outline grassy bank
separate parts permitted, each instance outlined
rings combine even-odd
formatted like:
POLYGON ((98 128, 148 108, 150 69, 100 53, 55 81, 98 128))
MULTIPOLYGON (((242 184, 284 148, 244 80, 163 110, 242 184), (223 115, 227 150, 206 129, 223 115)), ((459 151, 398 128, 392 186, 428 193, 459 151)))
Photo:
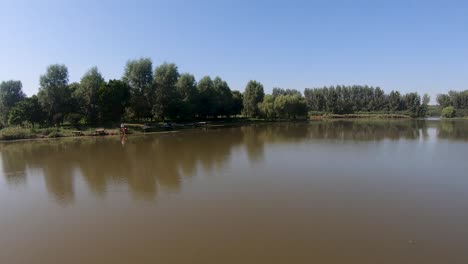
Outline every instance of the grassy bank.
MULTIPOLYGON (((89 128, 85 130, 80 130, 81 134, 75 132, 78 130, 68 127, 39 128, 38 128, 9 127, 0 130, 0 140, 3 141, 15 140, 32 139, 55 138, 65 137, 82 136, 94 136, 98 135, 96 132, 96 128, 89 128)), ((106 135, 114 135, 118 133, 118 129, 110 130, 105 130, 106 135)))
MULTIPOLYGON (((61 126, 50 128, 36 128, 14 127, 7 127, 0 130, 0 141, 5 141, 31 139, 58 138, 63 137, 84 137, 97 136, 120 135, 120 130, 117 125, 98 126, 89 126, 83 125, 78 128, 77 128, 67 124, 61 126)), ((259 119, 257 120, 245 118, 230 118, 228 119, 216 119, 205 121, 171 123, 162 123, 158 122, 148 123, 133 122, 129 123, 125 123, 127 130, 127 134, 138 134, 173 131, 188 129, 205 128, 212 128, 224 126, 231 126, 257 122, 266 122, 268 121, 259 119)))

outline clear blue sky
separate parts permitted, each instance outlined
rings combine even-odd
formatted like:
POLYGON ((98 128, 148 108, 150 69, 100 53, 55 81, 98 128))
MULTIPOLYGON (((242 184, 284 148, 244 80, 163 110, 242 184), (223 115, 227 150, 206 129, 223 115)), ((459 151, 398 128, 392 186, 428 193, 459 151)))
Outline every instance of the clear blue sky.
POLYGON ((303 89, 307 87, 342 84, 367 84, 381 87, 388 92, 392 90, 427 92, 432 96, 450 89, 468 89, 468 1, 410 1, 406 0, 380 1, 257 1, 253 0, 185 1, 178 0, 152 1, 81 1, 54 0, 46 1, 0 0, 0 80, 17 79, 22 81, 26 94, 31 95, 37 92, 39 77, 50 63, 64 63, 69 67, 70 81, 77 81, 92 66, 97 65, 106 79, 120 78, 127 60, 144 56, 152 58, 154 65, 167 61, 177 63, 180 71, 193 73, 198 79, 205 75, 218 75, 227 80, 232 89, 243 90, 248 80, 255 79, 263 83, 267 92, 276 87, 303 89))

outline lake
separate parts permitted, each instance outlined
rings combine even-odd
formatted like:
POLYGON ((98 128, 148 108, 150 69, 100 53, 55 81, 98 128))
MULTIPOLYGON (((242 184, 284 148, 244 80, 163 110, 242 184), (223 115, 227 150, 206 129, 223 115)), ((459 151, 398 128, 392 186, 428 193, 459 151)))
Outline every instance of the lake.
POLYGON ((273 123, 148 135, 130 136, 125 142, 116 137, 47 140, 0 143, 0 263, 238 263, 373 263, 468 263, 468 120, 408 120, 356 121, 319 121, 307 123, 273 123))

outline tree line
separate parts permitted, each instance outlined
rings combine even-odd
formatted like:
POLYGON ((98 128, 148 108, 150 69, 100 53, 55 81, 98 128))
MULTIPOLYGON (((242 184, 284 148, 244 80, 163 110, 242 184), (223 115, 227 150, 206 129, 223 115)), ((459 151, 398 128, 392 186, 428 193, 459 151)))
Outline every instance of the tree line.
POLYGON ((454 91, 452 90, 445 94, 439 94, 436 99, 437 102, 442 110, 441 114, 444 117, 450 118, 458 116, 459 117, 468 116, 468 90, 460 91, 454 91))
POLYGON ((397 113, 407 114, 413 117, 423 117, 427 114, 430 98, 426 93, 421 97, 418 93, 414 92, 402 95, 399 91, 392 91, 387 95, 380 87, 360 86, 357 85, 353 86, 335 86, 309 89, 305 89, 304 94, 310 111, 340 114, 350 114, 360 112, 374 112, 397 113))
POLYGON ((218 77, 212 78, 207 75, 197 82, 193 75, 186 73, 180 74, 175 64, 167 63, 160 65, 153 70, 151 58, 143 58, 127 62, 123 76, 120 80, 110 80, 106 82, 96 66, 86 72, 79 82, 69 83, 69 74, 66 66, 57 64, 48 66, 45 74, 41 75, 39 81, 40 85, 38 94, 27 98, 22 90, 22 83, 18 81, 8 81, 0 83, 0 99, 1 123, 12 125, 30 124, 35 125, 55 125, 67 122, 74 124, 82 123, 95 124, 115 123, 125 120, 192 120, 196 118, 205 118, 236 115, 240 114, 243 108, 243 95, 238 91, 232 91, 225 80, 218 77))
MULTIPOLYGON (((272 94, 265 94, 263 84, 253 80, 248 82, 243 93, 231 89, 223 78, 206 76, 197 81, 193 75, 188 73, 179 73, 178 67, 172 63, 164 63, 154 68, 150 58, 143 58, 127 61, 122 79, 105 80, 97 67, 93 67, 84 74, 79 82, 69 83, 69 74, 66 66, 58 64, 50 65, 39 79, 40 86, 37 95, 27 97, 22 90, 22 82, 13 80, 0 83, 0 125, 32 125, 49 126, 68 122, 72 124, 114 124, 122 121, 191 120, 233 116, 242 114, 247 117, 274 119, 287 119, 306 118, 311 114, 348 114, 364 112, 378 112, 407 114, 416 117, 426 116, 430 99, 427 94, 420 96, 417 92, 402 94, 397 91, 392 91, 388 94, 378 87, 362 86, 336 86, 305 89, 303 95, 299 90, 291 89, 273 88, 272 94)), ((438 96, 437 101, 441 107, 451 106, 458 109, 468 109, 468 90, 461 92, 452 91, 438 96)))

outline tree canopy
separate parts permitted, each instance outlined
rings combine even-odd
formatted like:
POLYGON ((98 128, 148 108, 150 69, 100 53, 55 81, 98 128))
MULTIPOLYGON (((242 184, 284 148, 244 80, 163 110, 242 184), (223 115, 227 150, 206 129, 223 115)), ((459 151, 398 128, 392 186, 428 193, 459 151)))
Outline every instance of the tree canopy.
POLYGON ((0 83, 0 123, 6 124, 8 120, 8 114, 11 109, 19 102, 25 98, 26 96, 22 90, 22 85, 21 81, 9 80, 11 81, 4 81, 0 83))
MULTIPOLYGON (((236 116, 242 113, 244 117, 260 117, 268 119, 291 119, 306 118, 310 115, 333 113, 334 114, 346 114, 366 112, 380 112, 404 114, 422 118, 428 114, 430 98, 427 94, 421 95, 415 92, 402 94, 398 91, 392 91, 387 94, 379 87, 357 85, 347 86, 342 85, 316 88, 306 88, 303 93, 295 89, 273 88, 271 94, 265 94, 264 87, 260 82, 253 80, 248 82, 243 93, 231 90, 228 82, 219 77, 204 76, 198 82, 194 75, 187 73, 180 74, 177 66, 172 63, 164 63, 153 69, 152 61, 148 57, 127 61, 121 80, 106 80, 97 67, 92 67, 84 74, 79 82, 69 83, 69 75, 67 67, 61 64, 54 64, 47 67, 46 71, 39 79, 40 88, 37 94, 27 98, 22 89, 22 82, 13 80, 0 82, 0 125, 56 125, 66 122, 74 124, 82 123, 91 124, 116 123, 125 120, 145 121, 158 120, 190 120, 236 116)), ((468 90, 463 91, 452 91, 438 95, 436 99, 446 117, 467 113, 468 107, 468 90)))
POLYGON ((256 81, 253 80, 249 81, 245 89, 243 96, 243 110, 245 115, 248 116, 253 117, 257 117, 261 114, 260 113, 258 106, 259 103, 262 102, 265 94, 263 85, 256 81))

